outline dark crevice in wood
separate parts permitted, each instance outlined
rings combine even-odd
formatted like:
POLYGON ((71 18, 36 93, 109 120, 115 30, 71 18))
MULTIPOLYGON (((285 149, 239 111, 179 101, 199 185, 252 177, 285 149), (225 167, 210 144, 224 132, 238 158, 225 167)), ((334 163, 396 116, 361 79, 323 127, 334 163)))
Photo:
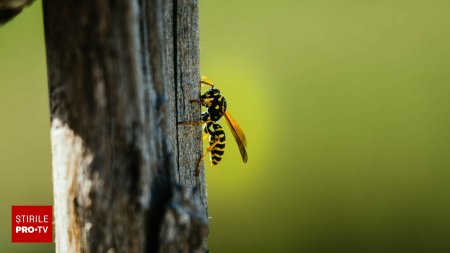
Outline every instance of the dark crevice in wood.
POLYGON ((144 252, 155 253, 159 252, 161 247, 159 239, 160 235, 161 228, 163 224, 163 218, 166 212, 168 204, 172 197, 172 188, 167 180, 167 179, 160 177, 153 181, 152 186, 152 192, 157 192, 157 194, 152 194, 151 208, 149 212, 147 217, 146 224, 147 235, 144 252))
POLYGON ((179 108, 178 103, 178 96, 179 92, 178 87, 178 59, 177 40, 178 42, 177 33, 177 23, 178 21, 177 16, 178 0, 173 0, 172 7, 173 8, 172 13, 172 20, 173 24, 172 25, 173 47, 173 58, 174 74, 175 96, 175 112, 176 136, 177 144, 176 142, 177 156, 176 160, 177 164, 178 183, 182 182, 181 181, 180 165, 180 155, 179 134, 179 129, 178 122, 180 121, 179 117, 178 108, 179 108))

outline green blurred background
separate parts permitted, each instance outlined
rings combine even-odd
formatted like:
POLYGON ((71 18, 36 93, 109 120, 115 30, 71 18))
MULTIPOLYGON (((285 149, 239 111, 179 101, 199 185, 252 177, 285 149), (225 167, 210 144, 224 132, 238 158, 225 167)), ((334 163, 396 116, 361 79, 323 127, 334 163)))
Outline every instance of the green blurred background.
MULTIPOLYGON (((210 249, 214 252, 325 252, 372 253, 385 252, 450 252, 450 43, 450 1, 438 0, 407 1, 369 0, 226 1, 206 0, 200 2, 201 62, 202 74, 209 76, 228 99, 229 110, 244 130, 248 139, 249 163, 243 165, 230 133, 225 158, 219 166, 207 169, 210 224, 210 249)), ((52 197, 48 102, 41 2, 37 2, 0 30, 0 180, 0 245, 3 252, 52 252, 53 244, 10 244, 10 206, 14 204, 52 204, 52 197)))

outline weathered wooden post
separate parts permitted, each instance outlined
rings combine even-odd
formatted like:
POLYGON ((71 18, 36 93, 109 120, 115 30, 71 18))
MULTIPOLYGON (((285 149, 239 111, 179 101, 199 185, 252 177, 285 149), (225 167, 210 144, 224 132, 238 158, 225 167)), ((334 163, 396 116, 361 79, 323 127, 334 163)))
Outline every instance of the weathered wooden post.
POLYGON ((78 252, 206 252, 207 222, 207 208, 205 182, 203 170, 199 178, 194 176, 197 162, 202 152, 200 127, 176 125, 181 121, 200 120, 200 106, 189 101, 199 97, 199 57, 198 2, 194 0, 119 0, 103 1, 81 0, 43 0, 50 97, 53 168, 56 247, 59 253, 78 252))

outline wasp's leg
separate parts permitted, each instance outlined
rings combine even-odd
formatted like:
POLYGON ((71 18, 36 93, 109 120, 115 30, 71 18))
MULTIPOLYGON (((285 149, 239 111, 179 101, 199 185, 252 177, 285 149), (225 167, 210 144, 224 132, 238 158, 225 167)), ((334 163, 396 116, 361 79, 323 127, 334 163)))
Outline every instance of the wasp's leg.
POLYGON ((211 99, 199 100, 190 100, 191 104, 192 103, 200 104, 201 106, 208 107, 211 105, 212 97, 211 99))
POLYGON ((211 146, 207 148, 206 151, 199 160, 198 162, 196 171, 195 175, 197 178, 200 172, 201 161, 202 162, 204 160, 205 156, 209 154, 219 142, 219 140, 216 140, 213 144, 209 145, 211 146))
POLYGON ((196 103, 203 104, 203 102, 199 100, 190 100, 191 103, 196 103))
POLYGON ((177 125, 192 125, 197 126, 202 125, 205 123, 202 121, 185 121, 181 122, 177 122, 177 125))
POLYGON ((176 124, 181 125, 193 125, 195 126, 204 124, 208 124, 208 128, 209 128, 209 124, 208 123, 212 120, 208 119, 210 118, 210 116, 207 112, 203 112, 201 116, 201 120, 199 121, 187 121, 179 122, 176 124))

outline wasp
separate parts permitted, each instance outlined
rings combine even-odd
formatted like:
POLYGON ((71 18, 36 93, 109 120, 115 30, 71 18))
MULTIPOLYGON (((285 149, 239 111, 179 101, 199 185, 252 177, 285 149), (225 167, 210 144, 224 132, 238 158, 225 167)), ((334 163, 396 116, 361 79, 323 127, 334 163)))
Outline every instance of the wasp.
POLYGON ((242 130, 227 110, 227 103, 225 97, 221 94, 219 89, 215 88, 213 83, 205 75, 199 83, 205 85, 211 86, 212 87, 200 96, 200 100, 192 100, 191 102, 199 103, 206 108, 206 111, 201 114, 201 122, 181 122, 181 124, 203 124, 203 131, 205 136, 209 138, 209 146, 206 151, 199 160, 195 174, 198 176, 200 171, 200 166, 206 155, 210 154, 210 159, 213 166, 218 164, 222 160, 225 150, 225 144, 226 142, 225 133, 221 125, 217 122, 224 116, 229 127, 238 145, 243 162, 246 163, 248 159, 246 148, 247 142, 244 134, 242 130))

